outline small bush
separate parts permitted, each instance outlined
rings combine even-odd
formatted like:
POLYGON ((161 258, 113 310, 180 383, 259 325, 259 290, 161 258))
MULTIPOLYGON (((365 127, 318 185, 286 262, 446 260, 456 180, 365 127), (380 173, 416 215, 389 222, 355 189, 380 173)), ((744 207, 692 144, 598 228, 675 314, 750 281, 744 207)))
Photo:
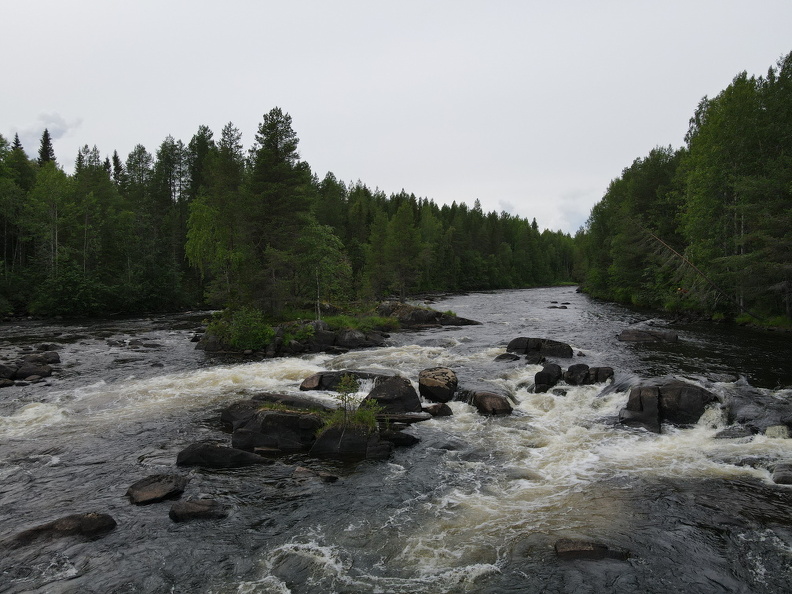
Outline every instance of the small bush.
POLYGON ((358 330, 364 333, 375 331, 388 331, 397 330, 400 325, 398 319, 392 317, 374 316, 370 316, 356 317, 343 315, 325 317, 324 321, 334 330, 349 329, 358 330))
POLYGON ((251 307, 245 307, 238 310, 222 312, 214 317, 207 327, 207 333, 216 336, 222 342, 233 348, 241 350, 261 350, 266 348, 272 341, 274 337, 274 332, 261 311, 251 307))
POLYGON ((378 428, 377 417, 385 408, 374 400, 365 400, 354 408, 354 395, 359 389, 359 384, 356 378, 350 374, 346 374, 341 379, 336 389, 338 393, 336 397, 341 405, 326 418, 325 425, 319 430, 320 434, 332 427, 352 427, 362 430, 366 433, 375 433, 378 428))

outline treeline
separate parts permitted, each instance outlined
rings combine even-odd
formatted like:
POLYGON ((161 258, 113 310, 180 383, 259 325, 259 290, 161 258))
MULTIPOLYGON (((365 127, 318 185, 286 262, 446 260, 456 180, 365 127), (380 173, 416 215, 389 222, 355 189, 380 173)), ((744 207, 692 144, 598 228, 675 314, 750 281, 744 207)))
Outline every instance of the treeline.
POLYGON ((402 192, 388 196, 360 182, 345 184, 330 173, 320 180, 297 152, 299 142, 288 114, 276 107, 264 116, 249 150, 243 149, 241 132, 229 122, 216 140, 210 128, 201 126, 188 144, 167 136, 153 156, 140 144, 123 160, 116 154, 103 157, 97 147, 80 149, 72 175, 59 167, 48 131, 43 133, 37 159, 29 159, 17 137, 10 143, 0 135, 0 232, 2 268, 0 311, 52 315, 88 315, 165 311, 205 305, 236 308, 253 307, 273 316, 322 301, 369 299, 431 291, 459 291, 548 285, 572 279, 574 264, 574 239, 561 232, 539 231, 536 221, 482 210, 479 203, 442 205, 402 192))
POLYGON ((584 230, 575 237, 584 257, 585 289, 593 295, 617 301, 673 310, 696 309, 731 317, 792 318, 792 52, 759 78, 742 72, 716 97, 702 99, 693 116, 682 149, 656 148, 645 157, 637 159, 608 188, 602 200, 593 208, 584 230))

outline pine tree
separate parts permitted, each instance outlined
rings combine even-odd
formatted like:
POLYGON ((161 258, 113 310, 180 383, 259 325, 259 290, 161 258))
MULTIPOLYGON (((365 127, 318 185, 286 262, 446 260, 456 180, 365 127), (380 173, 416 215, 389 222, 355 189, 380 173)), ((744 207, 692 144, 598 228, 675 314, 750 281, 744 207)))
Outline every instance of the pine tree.
POLYGON ((56 160, 54 151, 48 129, 45 128, 41 138, 41 141, 38 156, 38 164, 41 166, 48 162, 55 162, 56 160))

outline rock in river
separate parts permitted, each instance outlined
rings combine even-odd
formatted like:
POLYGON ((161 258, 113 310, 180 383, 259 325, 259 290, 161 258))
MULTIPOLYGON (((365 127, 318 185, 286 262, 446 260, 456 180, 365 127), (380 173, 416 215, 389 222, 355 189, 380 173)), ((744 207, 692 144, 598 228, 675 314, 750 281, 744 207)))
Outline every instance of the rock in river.
POLYGON ((378 404, 383 407, 383 413, 403 413, 422 412, 421 402, 418 394, 408 379, 400 376, 393 376, 377 384, 366 397, 363 401, 370 400, 374 400, 378 404))
POLYGON ((13 543, 19 545, 26 545, 38 539, 51 539, 69 536, 79 536, 87 538, 94 538, 102 536, 116 527, 116 521, 108 514, 90 512, 92 513, 75 514, 69 515, 25 531, 18 534, 13 538, 13 543))
POLYGON ((704 412, 706 406, 719 400, 716 395, 700 387, 677 380, 671 380, 658 385, 642 386, 631 389, 626 407, 620 411, 619 418, 620 422, 627 425, 645 428, 650 431, 660 434, 660 424, 664 422, 680 425, 695 424, 704 412))
POLYGON ((234 468, 258 464, 271 464, 270 460, 248 451, 206 443, 195 443, 182 450, 177 457, 177 466, 197 466, 209 468, 234 468))
POLYGON ((159 474, 149 476, 136 482, 128 488, 126 495, 134 505, 142 505, 161 501, 165 499, 177 497, 182 494, 189 480, 186 476, 171 474, 159 474))
POLYGON ((175 522, 180 522, 198 519, 221 519, 227 517, 228 512, 224 506, 215 500, 209 499, 198 499, 174 503, 169 512, 169 517, 175 522))
POLYGON ((456 375, 453 370, 445 367, 435 367, 427 369, 421 371, 418 378, 419 392, 421 396, 430 401, 443 403, 451 401, 458 386, 458 380, 456 375))

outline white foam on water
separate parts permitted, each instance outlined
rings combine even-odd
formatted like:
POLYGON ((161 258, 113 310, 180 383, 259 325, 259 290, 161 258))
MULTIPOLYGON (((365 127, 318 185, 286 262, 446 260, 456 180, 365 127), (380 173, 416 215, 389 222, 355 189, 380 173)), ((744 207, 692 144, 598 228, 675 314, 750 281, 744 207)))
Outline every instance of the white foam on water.
POLYGON ((70 413, 66 408, 57 404, 34 402, 23 406, 10 416, 0 416, 0 432, 7 438, 17 438, 53 425, 59 424, 68 421, 70 413))
MULTIPOLYGON (((24 406, 8 417, 0 417, 0 426, 8 436, 24 436, 49 427, 65 426, 84 427, 88 422, 93 428, 103 424, 146 419, 224 403, 247 397, 258 392, 273 391, 285 393, 298 393, 301 380, 324 368, 321 363, 329 357, 320 355, 312 358, 279 358, 256 363, 213 367, 109 384, 102 381, 69 391, 53 392, 48 396, 53 402, 32 403, 24 406)), ((317 398, 333 400, 331 395, 316 393, 317 398)))

